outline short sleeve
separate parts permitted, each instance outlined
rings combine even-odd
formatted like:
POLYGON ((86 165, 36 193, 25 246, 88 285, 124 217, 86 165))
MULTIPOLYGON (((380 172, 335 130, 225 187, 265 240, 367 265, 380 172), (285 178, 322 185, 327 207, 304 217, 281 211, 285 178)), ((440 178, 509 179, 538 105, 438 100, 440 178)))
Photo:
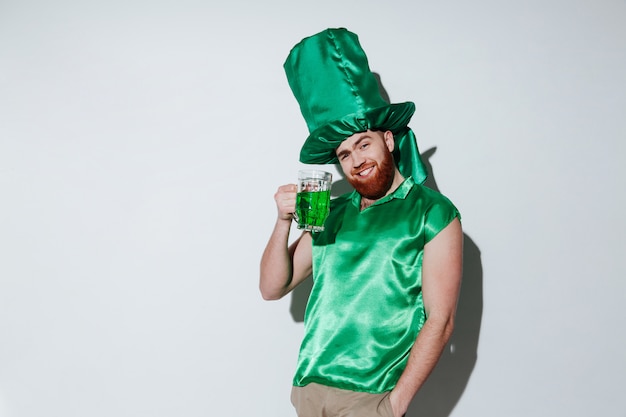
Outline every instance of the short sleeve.
POLYGON ((439 198, 435 199, 429 208, 425 216, 425 240, 427 244, 430 241, 442 230, 447 226, 456 218, 462 219, 458 210, 448 198, 440 194, 439 193, 439 198))

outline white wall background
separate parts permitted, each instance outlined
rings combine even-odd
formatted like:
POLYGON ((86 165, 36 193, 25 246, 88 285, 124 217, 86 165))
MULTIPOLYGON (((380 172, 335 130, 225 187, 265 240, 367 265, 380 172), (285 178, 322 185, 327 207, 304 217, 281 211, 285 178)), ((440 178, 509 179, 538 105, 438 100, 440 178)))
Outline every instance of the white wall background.
POLYGON ((262 302, 257 287, 259 259, 275 217, 273 194, 278 184, 293 182, 306 129, 281 67, 291 47, 302 38, 329 27, 345 26, 358 35, 392 102, 413 100, 418 108, 411 124, 431 165, 437 187, 462 210, 466 242, 466 275, 455 338, 423 394, 414 402, 408 417, 626 416, 625 392, 626 200, 626 4, 621 0, 475 1, 258 1, 138 0, 86 1, 0 0, 0 417, 294 416, 288 395, 301 334, 301 293, 277 302, 262 302))

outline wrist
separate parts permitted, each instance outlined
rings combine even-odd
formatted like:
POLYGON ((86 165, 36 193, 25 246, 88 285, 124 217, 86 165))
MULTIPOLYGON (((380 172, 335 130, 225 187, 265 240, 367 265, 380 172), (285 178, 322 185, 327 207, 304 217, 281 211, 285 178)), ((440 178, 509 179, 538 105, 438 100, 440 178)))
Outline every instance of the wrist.
POLYGON ((400 417, 405 415, 408 409, 409 403, 410 405, 410 400, 406 401, 401 394, 394 389, 390 392, 389 399, 391 404, 394 415, 400 417))
POLYGON ((283 233, 289 234, 291 230, 291 224, 293 220, 291 217, 284 217, 280 215, 278 215, 275 224, 274 229, 283 233))
POLYGON ((293 215, 291 214, 279 214, 277 217, 277 222, 288 224, 290 225, 293 220, 293 215))

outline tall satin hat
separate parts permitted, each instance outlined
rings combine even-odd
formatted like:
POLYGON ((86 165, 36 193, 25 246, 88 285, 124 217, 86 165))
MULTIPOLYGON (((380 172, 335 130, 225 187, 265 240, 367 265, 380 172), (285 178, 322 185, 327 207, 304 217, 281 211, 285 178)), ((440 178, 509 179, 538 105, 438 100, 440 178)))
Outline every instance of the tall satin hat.
POLYGON ((310 133, 301 149, 300 161, 307 164, 321 164, 338 163, 335 150, 348 136, 368 130, 389 130, 394 133, 396 148, 395 156, 400 172, 405 176, 412 176, 416 182, 421 183, 426 179, 426 169, 421 160, 414 135, 408 124, 415 110, 413 102, 390 104, 381 96, 377 79, 370 70, 367 57, 360 44, 357 35, 343 28, 325 30, 312 36, 305 38, 292 48, 285 62, 284 67, 290 87, 297 101, 310 133))

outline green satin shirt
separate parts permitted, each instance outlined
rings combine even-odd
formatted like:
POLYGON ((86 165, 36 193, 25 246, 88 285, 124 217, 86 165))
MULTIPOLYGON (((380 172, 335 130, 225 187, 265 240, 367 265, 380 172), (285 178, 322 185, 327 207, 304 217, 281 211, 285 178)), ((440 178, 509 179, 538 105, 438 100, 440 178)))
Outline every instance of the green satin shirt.
POLYGON ((313 234, 313 286, 305 314, 305 335, 300 349, 294 385, 303 386, 313 382, 338 388, 361 392, 380 393, 393 389, 405 367, 411 348, 426 319, 422 296, 422 261, 424 245, 460 214, 445 196, 424 186, 416 184, 410 176, 392 193, 360 212, 360 195, 354 191, 331 201, 331 213, 322 232, 313 234))

